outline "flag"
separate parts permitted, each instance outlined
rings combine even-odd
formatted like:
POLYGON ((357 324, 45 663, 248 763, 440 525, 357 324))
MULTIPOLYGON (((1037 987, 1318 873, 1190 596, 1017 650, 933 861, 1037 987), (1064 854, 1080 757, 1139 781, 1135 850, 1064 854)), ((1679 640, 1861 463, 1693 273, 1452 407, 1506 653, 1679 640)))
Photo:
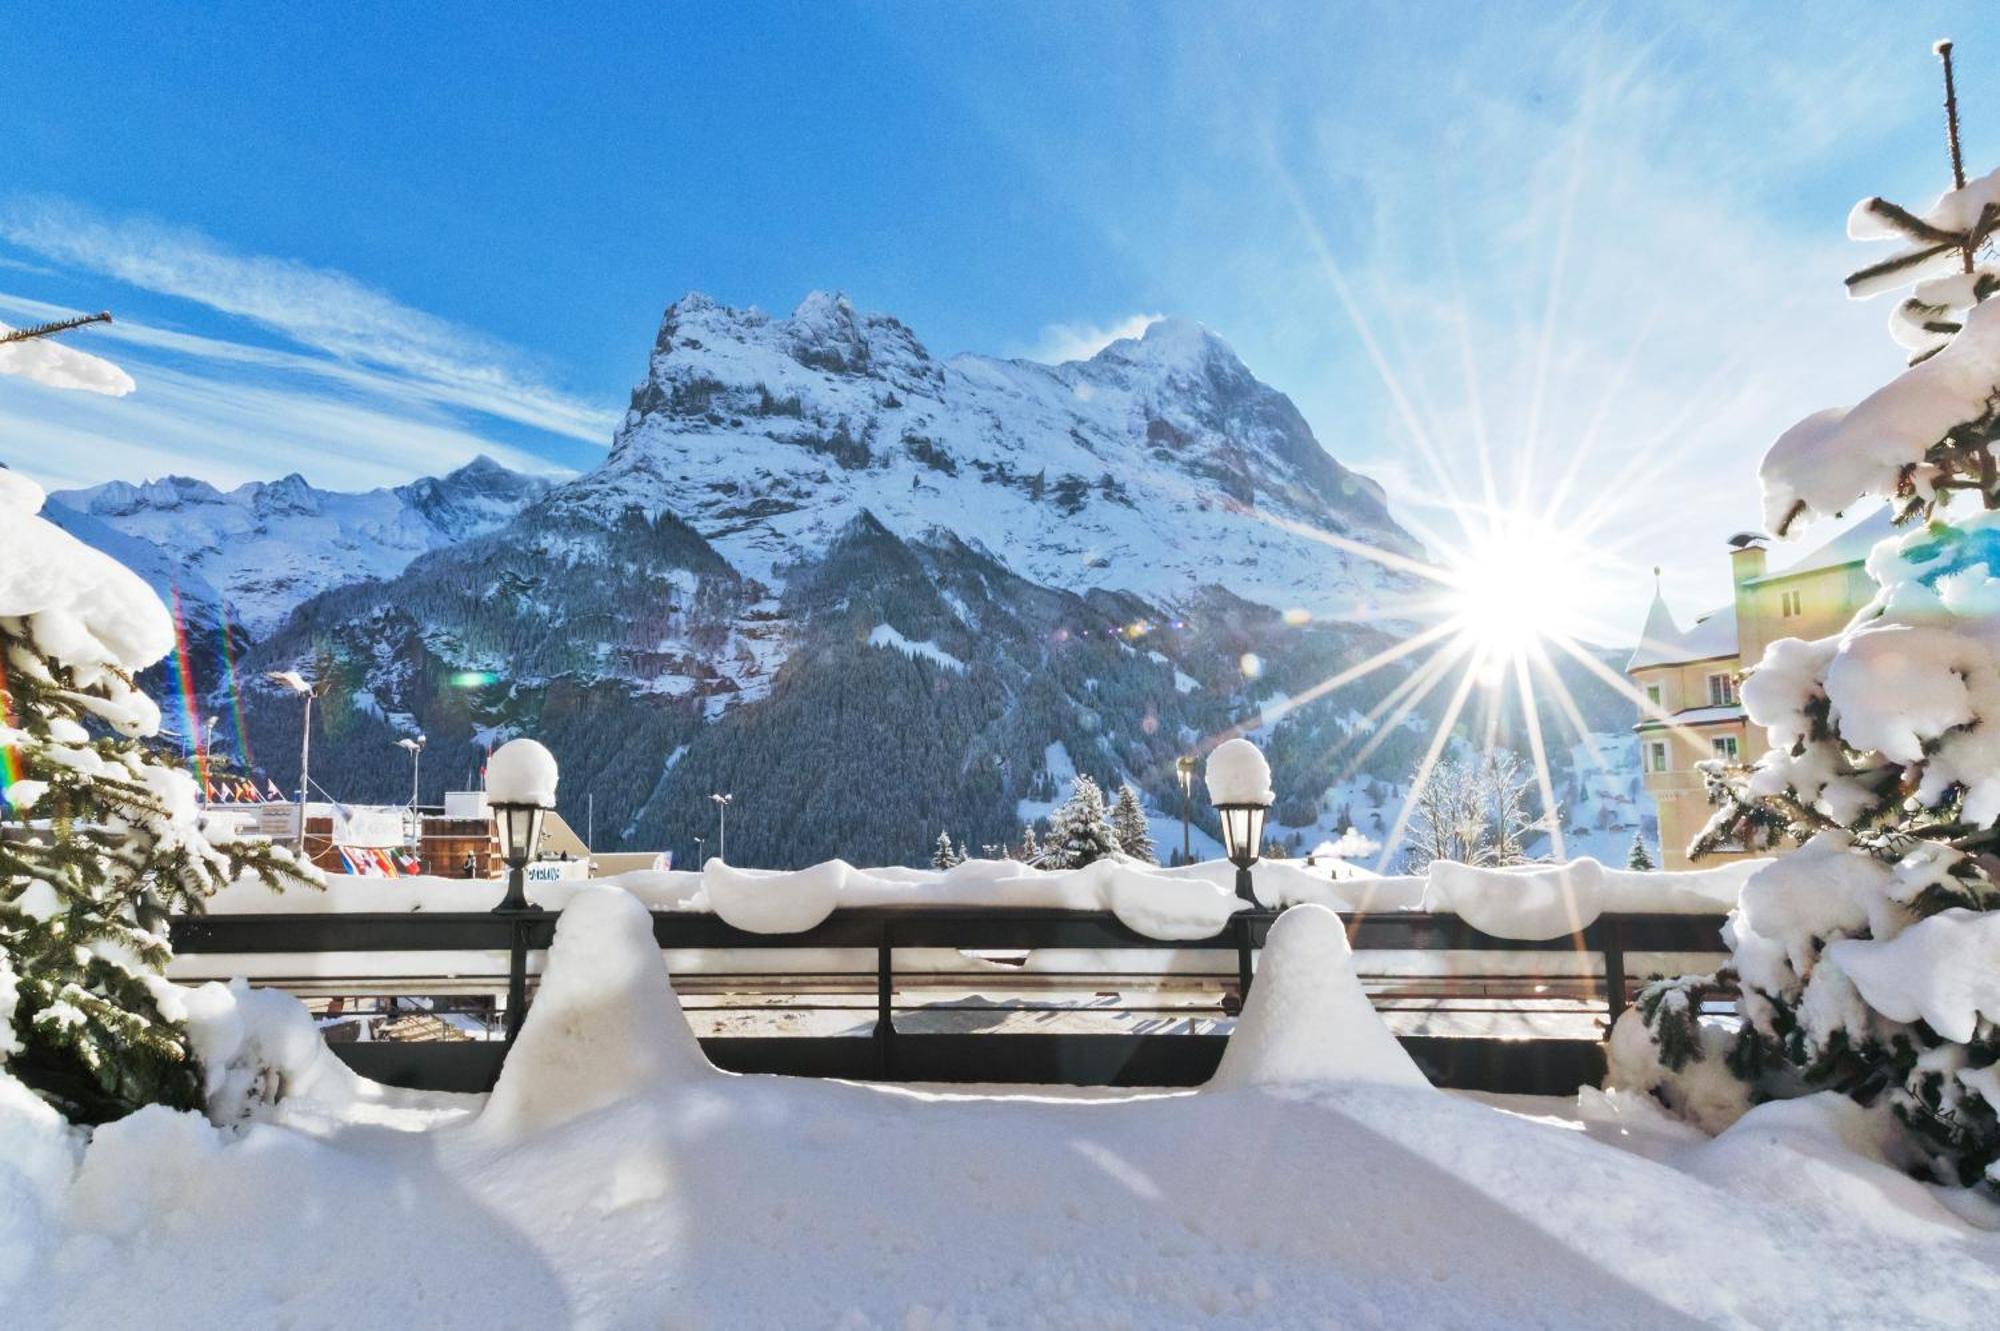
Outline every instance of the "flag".
POLYGON ((267 778, 266 787, 267 799, 273 801, 283 801, 286 796, 276 787, 274 782, 267 778))

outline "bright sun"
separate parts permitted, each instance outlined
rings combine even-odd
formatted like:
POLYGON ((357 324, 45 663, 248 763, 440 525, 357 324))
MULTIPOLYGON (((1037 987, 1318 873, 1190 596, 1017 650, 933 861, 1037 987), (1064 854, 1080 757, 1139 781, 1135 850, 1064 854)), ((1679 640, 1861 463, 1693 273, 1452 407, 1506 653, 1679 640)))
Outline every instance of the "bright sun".
POLYGON ((1578 541, 1533 519, 1498 513, 1482 523, 1445 567, 1445 603, 1458 639, 1474 651, 1482 679, 1494 680, 1506 667, 1549 639, 1575 637, 1593 564, 1578 541))

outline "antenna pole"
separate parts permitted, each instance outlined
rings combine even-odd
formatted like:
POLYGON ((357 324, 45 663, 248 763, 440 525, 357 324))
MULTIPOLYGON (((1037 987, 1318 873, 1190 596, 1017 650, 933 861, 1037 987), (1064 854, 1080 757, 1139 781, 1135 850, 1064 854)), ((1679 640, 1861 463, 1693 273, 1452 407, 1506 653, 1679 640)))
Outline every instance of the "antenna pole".
MULTIPOLYGON (((1966 184, 1962 155, 1959 119, 1952 59, 1953 44, 1948 38, 1935 43, 1934 50, 1943 65, 1948 143, 1955 189, 1962 190, 1966 184)), ((1971 274, 1974 267, 1972 247, 1968 244, 1962 248, 1962 265, 1964 273, 1971 274)))
POLYGON ((107 311, 12 330, 0 330, 0 344, 20 342, 46 337, 91 324, 112 322, 112 315, 107 311))

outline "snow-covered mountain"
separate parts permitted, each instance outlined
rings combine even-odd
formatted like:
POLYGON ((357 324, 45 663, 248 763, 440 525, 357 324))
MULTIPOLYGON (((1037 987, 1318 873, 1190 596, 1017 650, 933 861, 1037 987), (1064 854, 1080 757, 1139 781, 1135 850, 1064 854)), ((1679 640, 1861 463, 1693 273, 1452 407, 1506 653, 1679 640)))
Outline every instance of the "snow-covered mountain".
MULTIPOLYGON (((1222 341, 1192 323, 1168 319, 1083 361, 1053 366, 972 356, 937 359, 897 320, 818 292, 783 319, 690 295, 670 306, 611 452, 596 470, 550 486, 481 463, 448 477, 363 496, 327 496, 294 479, 222 495, 193 481, 105 487, 61 497, 128 535, 144 537, 222 590, 259 641, 237 660, 254 754, 288 783, 299 710, 257 683, 265 669, 303 668, 335 685, 316 718, 314 774, 349 798, 403 798, 408 775, 392 740, 423 730, 427 795, 475 779, 483 748, 510 733, 534 733, 562 760, 564 811, 580 825, 588 798, 601 844, 691 850, 713 827, 709 792, 732 791, 731 857, 760 864, 921 859, 942 830, 970 846, 1017 840, 1021 821, 1073 771, 1139 786, 1156 816, 1178 811, 1174 758, 1227 729, 1259 728, 1282 796, 1276 826, 1320 830, 1337 818, 1356 745, 1352 725, 1406 678, 1412 658, 1293 711, 1276 706, 1386 647, 1397 629, 1372 611, 1406 584, 1353 546, 1417 554, 1374 485, 1328 455, 1285 395, 1259 382, 1222 341)), ((1435 700, 1367 751, 1377 791, 1405 777, 1421 754, 1435 700)))
POLYGON ((670 511, 700 531, 738 572, 775 587, 785 566, 817 557, 862 510, 904 539, 940 527, 999 557, 1019 576, 1065 590, 1113 589, 1171 606, 1201 587, 1220 584, 1257 603, 1339 617, 1365 609, 1396 581, 1375 564, 1311 539, 1313 530, 1414 554, 1416 546, 1389 516, 1380 489, 1327 454, 1288 398, 1256 380, 1224 342, 1189 320, 1165 319, 1083 361, 1054 366, 968 355, 938 360, 894 317, 857 312, 845 297, 816 291, 785 318, 726 307, 692 293, 670 307, 607 464, 560 492, 559 503, 603 510, 670 511))
POLYGON ((352 493, 317 489, 296 473, 271 482, 251 482, 226 492, 199 480, 174 475, 140 484, 117 482, 50 494, 51 509, 61 505, 165 553, 191 582, 202 582, 226 599, 231 617, 256 637, 266 636, 298 604, 321 592, 364 578, 394 578, 418 555, 496 528, 549 488, 548 479, 517 474, 482 456, 441 478, 424 478, 402 486, 352 493))

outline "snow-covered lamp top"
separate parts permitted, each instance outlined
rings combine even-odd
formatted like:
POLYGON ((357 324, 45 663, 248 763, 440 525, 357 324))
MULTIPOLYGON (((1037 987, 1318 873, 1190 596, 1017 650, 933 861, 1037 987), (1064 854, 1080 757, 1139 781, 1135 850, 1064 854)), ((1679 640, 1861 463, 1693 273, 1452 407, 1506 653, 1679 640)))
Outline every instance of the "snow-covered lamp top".
POLYGON ((495 805, 530 805, 546 808, 555 807, 559 767, 551 752, 537 741, 524 737, 508 741, 493 753, 487 767, 487 794, 489 803, 495 805))
POLYGON ((1217 805, 1240 804, 1268 805, 1274 801, 1269 765, 1260 749, 1250 740, 1238 737, 1217 746, 1207 757, 1205 780, 1211 800, 1217 805))

